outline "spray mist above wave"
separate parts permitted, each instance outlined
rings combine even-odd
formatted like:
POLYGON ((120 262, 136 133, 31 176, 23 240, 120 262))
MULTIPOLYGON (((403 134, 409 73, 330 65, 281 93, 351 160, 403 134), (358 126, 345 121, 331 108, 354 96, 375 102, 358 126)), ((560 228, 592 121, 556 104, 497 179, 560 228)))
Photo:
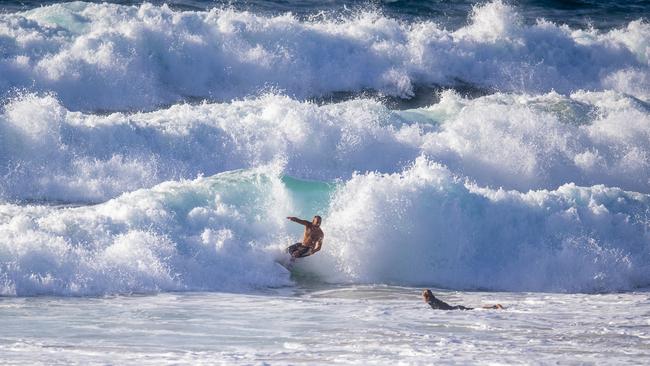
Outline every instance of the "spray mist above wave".
POLYGON ((98 205, 73 208, 0 204, 0 294, 9 296, 50 295, 96 295, 118 293, 197 290, 241 291, 292 284, 286 271, 275 263, 283 247, 300 235, 299 228, 283 218, 290 214, 305 216, 317 213, 324 217, 325 244, 318 256, 306 258, 299 264, 328 282, 387 283, 406 285, 433 285, 455 289, 471 289, 586 292, 627 290, 650 284, 649 196, 601 186, 583 188, 570 184, 553 191, 520 192, 488 189, 460 181, 441 166, 419 157, 411 167, 400 173, 355 175, 352 179, 337 186, 278 176, 279 168, 230 172, 191 181, 167 182, 147 190, 139 190, 98 205))
POLYGON ((580 292, 629 290, 650 285, 650 196, 602 186, 583 187, 567 184, 553 191, 530 191, 526 193, 482 188, 457 179, 444 167, 420 157, 410 168, 401 173, 356 175, 339 189, 333 199, 324 224, 328 244, 323 250, 331 256, 312 262, 317 271, 332 281, 339 281, 437 286, 455 289, 477 289, 523 291, 557 291, 580 292))
POLYGON ((475 7, 466 26, 450 32, 431 22, 403 22, 370 10, 342 18, 301 20, 291 15, 266 16, 230 9, 213 9, 209 11, 183 12, 149 4, 130 6, 76 2, 51 5, 24 12, 0 15, 0 75, 0 92, 5 95, 16 88, 39 92, 55 92, 65 106, 74 110, 150 109, 189 97, 228 100, 275 88, 298 98, 319 96, 334 92, 373 89, 392 96, 411 97, 415 85, 470 83, 480 87, 505 91, 545 92, 552 90, 567 93, 580 89, 600 90, 611 89, 649 100, 649 53, 650 25, 640 20, 629 23, 627 27, 606 32, 575 29, 540 20, 535 25, 525 25, 515 8, 498 1, 475 7))
POLYGON ((440 102, 426 108, 394 112, 375 100, 362 99, 320 106, 282 96, 268 95, 255 99, 220 104, 178 105, 154 112, 127 114, 94 115, 68 111, 53 97, 28 95, 8 103, 0 117, 0 196, 5 199, 81 202, 100 202, 128 191, 152 186, 166 180, 187 179, 235 169, 249 168, 282 160, 285 174, 305 179, 329 181, 348 178, 356 171, 399 172, 422 154, 447 166, 455 175, 467 177, 479 184, 523 191, 531 189, 552 189, 569 182, 584 186, 602 184, 650 194, 650 108, 647 103, 613 92, 580 92, 567 96, 551 93, 535 96, 520 94, 496 94, 470 100, 448 90, 440 95, 440 102))

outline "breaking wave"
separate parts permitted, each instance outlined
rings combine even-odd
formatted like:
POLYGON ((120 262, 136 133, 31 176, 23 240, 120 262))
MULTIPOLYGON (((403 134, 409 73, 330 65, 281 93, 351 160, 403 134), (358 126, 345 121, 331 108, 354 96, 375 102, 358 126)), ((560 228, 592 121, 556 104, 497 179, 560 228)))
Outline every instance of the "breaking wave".
POLYGON ((76 207, 0 204, 0 292, 5 295, 78 295, 183 290, 241 291, 292 284, 288 272, 274 261, 283 257, 282 249, 300 235, 300 227, 283 219, 288 215, 323 214, 326 241, 319 258, 307 258, 300 264, 328 282, 423 284, 462 289, 574 291, 621 291, 649 285, 650 196, 602 186, 581 187, 569 183, 553 191, 540 190, 524 193, 483 188, 456 178, 445 168, 422 157, 403 172, 390 174, 364 173, 336 185, 277 176, 277 167, 244 171, 233 171, 191 181, 167 182, 150 189, 131 192, 99 205, 76 207))

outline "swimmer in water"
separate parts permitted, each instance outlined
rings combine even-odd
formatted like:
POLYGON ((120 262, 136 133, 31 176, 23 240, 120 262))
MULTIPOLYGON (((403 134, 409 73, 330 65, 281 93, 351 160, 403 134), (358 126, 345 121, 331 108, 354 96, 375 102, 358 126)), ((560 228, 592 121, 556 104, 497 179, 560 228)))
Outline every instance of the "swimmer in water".
MULTIPOLYGON (((430 305, 432 309, 443 310, 473 310, 474 308, 467 307, 460 305, 452 306, 445 302, 437 298, 433 294, 430 289, 425 289, 422 293, 425 302, 430 305)), ((488 309, 505 309, 501 304, 496 304, 494 305, 485 305, 481 308, 488 309)))

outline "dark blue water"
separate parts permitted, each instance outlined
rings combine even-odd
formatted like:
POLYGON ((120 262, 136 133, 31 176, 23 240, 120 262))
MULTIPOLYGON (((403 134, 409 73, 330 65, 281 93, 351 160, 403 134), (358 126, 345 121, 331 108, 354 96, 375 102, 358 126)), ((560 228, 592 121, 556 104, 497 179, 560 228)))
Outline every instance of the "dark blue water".
MULTIPOLYGON (((473 0, 449 1, 434 0, 430 1, 398 0, 370 1, 333 0, 325 1, 295 0, 255 0, 242 2, 213 0, 180 0, 168 1, 152 0, 147 2, 154 4, 167 4, 173 8, 181 10, 203 10, 215 7, 226 7, 266 14, 276 14, 290 12, 301 17, 308 17, 322 13, 335 16, 370 9, 376 10, 395 18, 411 20, 432 20, 445 26, 454 28, 466 23, 468 15, 476 4, 480 4, 486 2, 473 0)), ((541 18, 572 27, 604 29, 620 28, 633 20, 650 18, 650 1, 644 0, 616 1, 595 1, 524 0, 526 1, 505 1, 517 8, 519 13, 523 16, 526 23, 533 23, 541 18)), ((53 0, 38 1, 32 0, 10 0, 0 2, 0 11, 7 12, 26 10, 36 7, 65 2, 53 0)), ((144 3, 141 1, 117 0, 119 1, 88 1, 100 3, 105 2, 127 5, 144 3)))

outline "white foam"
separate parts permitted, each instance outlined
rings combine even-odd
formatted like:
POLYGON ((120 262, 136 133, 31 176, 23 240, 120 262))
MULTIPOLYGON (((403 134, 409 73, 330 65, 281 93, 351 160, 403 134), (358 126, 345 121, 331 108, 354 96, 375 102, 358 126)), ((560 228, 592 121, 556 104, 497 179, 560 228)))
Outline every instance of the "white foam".
POLYGON ((164 183, 150 190, 135 191, 100 205, 70 208, 0 204, 0 271, 2 275, 0 294, 5 295, 76 295, 185 290, 245 291, 255 288, 290 284, 287 271, 273 261, 286 243, 285 221, 281 214, 292 211, 292 203, 280 181, 272 175, 253 172, 231 172, 209 178, 202 178, 190 181, 164 183))
POLYGON ((570 182, 585 186, 600 184, 646 193, 650 193, 650 115, 648 105, 634 98, 614 92, 578 92, 568 96, 551 93, 535 96, 524 94, 497 94, 470 100, 448 91, 441 94, 440 102, 426 108, 394 112, 377 101, 363 99, 321 106, 275 95, 235 102, 177 106, 149 113, 97 115, 68 111, 54 97, 27 95, 8 104, 0 118, 0 173, 4 178, 0 184, 0 194, 6 199, 26 199, 100 202, 125 192, 154 185, 163 181, 207 175, 234 169, 251 168, 277 161, 284 161, 284 173, 296 177, 317 180, 348 179, 354 171, 398 172, 421 154, 446 165, 454 174, 467 177, 482 185, 525 191, 531 189, 553 189, 570 182))
POLYGON ((584 187, 566 184, 553 191, 539 190, 525 193, 482 188, 455 178, 447 169, 420 157, 410 168, 401 173, 357 175, 339 189, 324 220, 327 245, 324 250, 329 256, 317 259, 309 258, 310 264, 331 281, 340 281, 438 286, 456 289, 575 291, 619 291, 650 285, 650 240, 648 236, 650 196, 602 186, 584 187))
POLYGON ((179 11, 146 3, 139 6, 74 2, 45 6, 25 12, 0 15, 0 44, 4 50, 0 63, 0 92, 5 93, 17 88, 40 92, 55 92, 66 107, 75 110, 152 108, 189 97, 228 100, 258 93, 262 90, 276 89, 301 98, 341 91, 358 91, 369 88, 388 94, 405 97, 412 95, 414 85, 431 83, 453 85, 459 81, 502 91, 546 92, 554 90, 565 94, 580 89, 622 91, 648 101, 650 94, 648 83, 639 82, 648 79, 650 26, 642 21, 630 22, 626 28, 605 32, 575 29, 541 20, 535 25, 523 25, 515 8, 498 0, 475 7, 466 26, 455 30, 446 30, 431 22, 405 23, 368 10, 348 17, 301 20, 292 15, 264 16, 225 8, 201 12, 179 11))
POLYGON ((443 162, 457 174, 464 175, 483 184, 523 190, 542 188, 552 189, 565 183, 573 182, 583 185, 604 184, 647 193, 650 186, 650 117, 648 105, 632 98, 612 92, 600 93, 578 92, 566 97, 553 93, 538 96, 503 94, 497 94, 473 100, 464 99, 451 92, 444 92, 440 103, 420 110, 414 120, 437 124, 438 129, 424 136, 420 146, 431 158, 443 162))

